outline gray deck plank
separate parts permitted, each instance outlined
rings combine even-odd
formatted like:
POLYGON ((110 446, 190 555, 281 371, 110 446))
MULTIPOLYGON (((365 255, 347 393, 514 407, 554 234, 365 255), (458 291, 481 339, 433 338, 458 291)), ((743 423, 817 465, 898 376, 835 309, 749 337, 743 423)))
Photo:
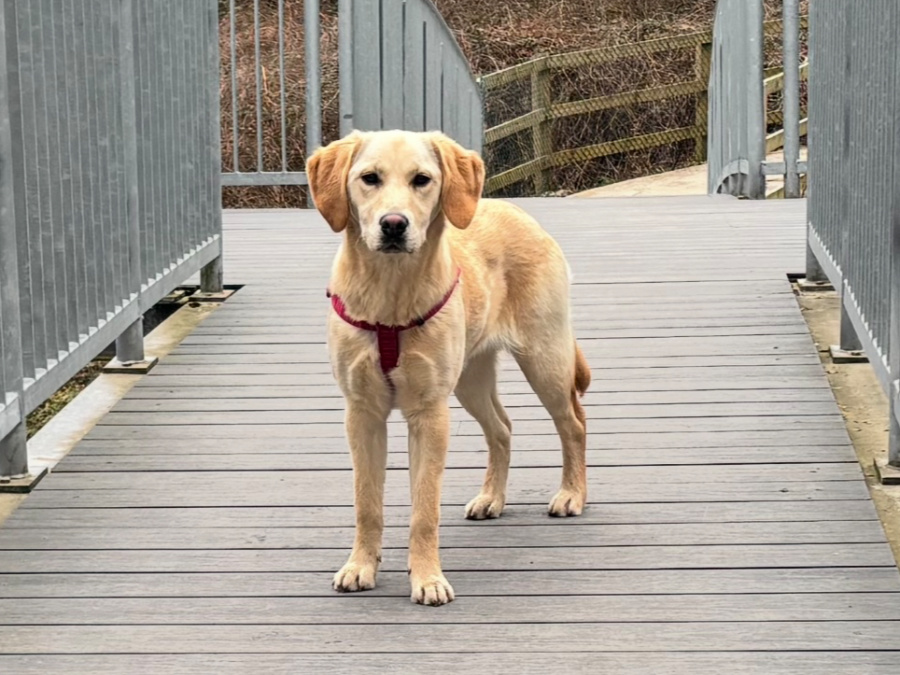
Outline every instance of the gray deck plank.
POLYGON ((723 651, 819 651, 900 650, 900 638, 892 621, 800 621, 794 622, 626 623, 530 623, 496 624, 487 632, 483 626, 449 623, 436 625, 413 623, 405 624, 401 632, 395 625, 367 624, 352 630, 330 625, 260 625, 222 626, 196 625, 187 630, 182 626, 20 626, 0 627, 0 644, 7 645, 7 653, 89 653, 120 652, 126 644, 130 653, 244 653, 249 643, 257 653, 321 653, 336 643, 342 652, 420 652, 429 656, 438 643, 445 652, 493 652, 544 653, 645 651, 650 652, 688 652, 709 649, 711 644, 723 651))
MULTIPOLYGON (((56 528, 188 528, 277 527, 300 528, 352 527, 355 521, 353 506, 219 507, 186 507, 95 508, 83 507, 58 509, 50 508, 51 513, 40 513, 48 509, 39 501, 27 502, 3 524, 6 529, 24 528, 33 529, 39 525, 56 528)), ((580 518, 553 521, 553 526, 645 524, 697 523, 794 522, 833 522, 877 519, 875 507, 868 499, 829 501, 759 501, 755 502, 721 501, 712 506, 701 502, 665 503, 644 502, 632 503, 606 503, 596 508, 591 505, 580 518)), ((544 504, 536 505, 514 505, 505 510, 502 518, 477 523, 476 527, 528 527, 548 524, 544 504)), ((462 509, 457 505, 445 505, 442 510, 442 527, 473 527, 473 523, 464 519, 462 509)), ((385 511, 386 526, 406 526, 408 522, 408 506, 386 506, 385 511)))
MULTIPOLYGON (((647 596, 675 595, 690 603, 690 596, 712 592, 723 594, 778 594, 791 593, 828 594, 887 593, 895 599, 900 578, 895 566, 880 567, 816 568, 631 570, 521 570, 512 574, 507 571, 454 571, 452 584, 461 597, 535 596, 566 596, 619 595, 636 604, 648 600, 647 596)), ((145 598, 309 597, 334 598, 330 586, 332 572, 189 572, 145 573, 9 574, 0 588, 0 598, 145 598)), ((378 586, 364 597, 408 598, 408 580, 405 571, 381 571, 378 586)), ((485 612, 487 617, 498 619, 496 612, 485 612)))
MULTIPOLYGON (((481 547, 495 548, 539 546, 556 548, 655 545, 702 546, 748 544, 878 543, 884 534, 878 520, 869 521, 728 523, 677 524, 573 525, 558 527, 554 524, 494 528, 489 539, 485 539, 484 529, 477 526, 446 528, 441 538, 441 546, 451 548, 481 547)), ((185 528, 176 532, 171 528, 104 528, 52 529, 36 532, 21 529, 8 532, 0 541, 0 550, 74 550, 245 549, 289 549, 332 548, 344 550, 353 537, 353 527, 309 528, 272 527, 258 528, 185 528)), ((406 549, 409 528, 393 526, 385 529, 383 545, 384 549, 406 549)))
MULTIPOLYGON (((442 552, 443 569, 448 575, 458 570, 472 571, 569 570, 675 569, 880 567, 895 564, 890 549, 883 543, 675 546, 570 547, 562 553, 553 547, 495 548, 445 548, 442 552)), ((334 572, 346 561, 347 549, 318 549, 261 549, 201 550, 169 549, 152 552, 145 550, 55 551, 14 550, 0 552, 0 564, 6 573, 195 572, 215 572, 224 569, 234 572, 334 572)), ((408 559, 405 550, 386 550, 381 570, 405 573, 408 559)), ((364 593, 353 597, 364 598, 364 593)))
MULTIPOLYGON (((727 447, 711 449, 669 448, 662 453, 657 450, 633 450, 626 454, 619 450, 587 450, 587 467, 618 466, 726 465, 749 464, 796 464, 830 462, 857 462, 852 449, 846 446, 825 445, 800 448, 755 448, 751 454, 744 449, 727 447)), ((217 452, 200 453, 187 446, 186 452, 169 454, 164 467, 166 471, 198 472, 231 471, 306 471, 314 461, 317 470, 347 469, 351 467, 349 454, 341 449, 332 452, 306 453, 291 452, 290 447, 279 453, 271 448, 261 447, 252 452, 222 454, 217 452)), ((90 453, 83 449, 55 469, 58 473, 81 472, 153 472, 162 469, 159 457, 147 454, 146 447, 130 451, 107 447, 90 453)), ((559 450, 524 450, 517 448, 511 460, 511 467, 558 467, 561 455, 559 450)), ((451 468, 485 468, 487 450, 469 451, 457 449, 448 453, 446 465, 451 468)), ((392 469, 408 469, 408 454, 400 451, 388 453, 387 468, 392 469)))
POLYGON ((342 421, 343 401, 331 374, 324 342, 325 285, 338 240, 314 212, 251 211, 226 213, 226 276, 243 288, 215 312, 100 422, 0 529, 0 671, 21 673, 378 672, 584 672, 770 675, 894 673, 900 656, 900 578, 814 346, 785 275, 804 268, 805 205, 801 202, 756 202, 702 197, 678 199, 573 200, 547 199, 521 201, 563 245, 574 271, 573 314, 577 335, 594 372, 585 402, 588 419, 589 505, 582 519, 550 520, 544 510, 559 481, 560 452, 553 424, 510 359, 502 362, 500 392, 513 420, 513 464, 507 510, 498 522, 464 521, 461 508, 480 487, 486 455, 480 430, 452 400, 452 435, 443 495, 442 559, 459 599, 438 611, 411 606, 405 570, 409 499, 404 425, 396 414, 391 422, 384 560, 375 592, 338 597, 329 586, 352 541, 353 495, 342 421))
POLYGON ((31 599, 28 603, 0 599, 0 614, 3 626, 50 624, 57 626, 127 625, 193 625, 200 619, 206 625, 315 625, 330 624, 353 625, 429 624, 502 625, 514 617, 517 623, 545 624, 548 617, 575 616, 579 623, 623 624, 670 621, 675 617, 681 622, 828 622, 843 621, 878 622, 900 620, 900 592, 877 593, 678 595, 668 594, 644 597, 645 602, 635 602, 631 596, 611 595, 518 596, 504 595, 468 597, 441 612, 424 612, 410 603, 398 604, 394 598, 368 596, 360 600, 338 602, 326 597, 313 598, 273 597, 205 598, 183 597, 171 604, 156 598, 94 598, 89 615, 85 613, 81 599, 31 599))
POLYGON ((353 672, 361 675, 410 672, 451 673, 455 675, 492 673, 496 675, 543 675, 563 669, 572 673, 626 673, 633 675, 685 674, 692 675, 799 675, 892 675, 896 672, 896 655, 890 652, 817 652, 757 653, 753 652, 695 653, 607 653, 529 654, 527 658, 508 653, 462 653, 442 654, 433 652, 426 654, 323 653, 319 654, 175 654, 33 655, 0 657, 0 671, 15 672, 19 675, 44 675, 48 673, 91 673, 95 675, 120 675, 124 673, 140 673, 144 675, 170 675, 177 672, 187 675, 208 675, 211 671, 223 675, 245 675, 249 672, 339 674, 353 672))

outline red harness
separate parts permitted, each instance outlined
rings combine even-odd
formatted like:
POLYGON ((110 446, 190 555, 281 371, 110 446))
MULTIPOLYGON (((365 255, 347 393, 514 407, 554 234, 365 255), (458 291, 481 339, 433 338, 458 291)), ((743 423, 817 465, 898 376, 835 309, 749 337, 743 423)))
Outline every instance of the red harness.
POLYGON ((342 320, 358 329, 376 333, 381 369, 389 385, 393 390, 393 384, 390 378, 390 372, 397 367, 400 354, 400 333, 409 329, 420 327, 440 312, 450 299, 460 280, 461 270, 457 269, 456 277, 450 288, 438 304, 433 307, 423 316, 405 325, 399 326, 387 325, 379 323, 372 324, 364 321, 355 320, 348 315, 344 304, 340 297, 327 291, 326 296, 331 299, 332 308, 342 320))

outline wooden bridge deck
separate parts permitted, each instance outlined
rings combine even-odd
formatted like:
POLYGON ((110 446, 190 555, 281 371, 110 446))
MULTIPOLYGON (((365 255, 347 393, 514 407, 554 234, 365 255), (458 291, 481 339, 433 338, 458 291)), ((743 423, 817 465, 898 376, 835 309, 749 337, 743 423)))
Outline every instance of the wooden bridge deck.
POLYGON ((731 674, 895 673, 900 657, 900 577, 786 274, 803 270, 805 204, 700 197, 614 200, 529 200, 522 202, 562 243, 574 268, 577 333, 595 373, 588 397, 590 507, 582 518, 551 522, 543 509, 557 486, 560 458, 552 424, 516 371, 503 369, 503 397, 515 425, 509 508, 499 522, 466 522, 461 508, 479 487, 486 456, 477 426, 457 407, 444 494, 443 561, 459 599, 438 610, 410 605, 404 568, 408 497, 403 424, 392 421, 385 557, 376 592, 337 596, 329 579, 344 560, 352 538, 351 480, 342 427, 342 402, 331 377, 324 344, 325 284, 336 239, 313 212, 231 212, 226 217, 227 278, 247 285, 209 318, 126 397, 45 480, 0 532, 0 673, 140 673, 547 672, 731 674))

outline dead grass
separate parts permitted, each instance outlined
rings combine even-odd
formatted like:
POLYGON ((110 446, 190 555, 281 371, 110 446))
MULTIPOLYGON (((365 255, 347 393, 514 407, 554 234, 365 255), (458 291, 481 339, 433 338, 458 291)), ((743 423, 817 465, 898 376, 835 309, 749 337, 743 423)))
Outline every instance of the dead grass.
POLYGON ((106 360, 96 360, 87 365, 47 400, 28 415, 26 426, 28 439, 33 436, 84 389, 100 375, 107 362, 106 360))
MULTIPOLYGON (((484 74, 543 55, 633 42, 706 30, 712 25, 716 0, 434 0, 477 74, 484 74)), ((554 83, 555 100, 575 100, 694 79, 692 55, 684 50, 558 74, 554 83)), ((694 106, 691 96, 649 106, 614 111, 598 116, 579 116, 555 123, 554 136, 558 148, 573 147, 693 124, 694 106)), ((660 148, 603 158, 554 171, 552 189, 571 191, 684 166, 692 162, 692 143, 681 142, 660 148)), ((303 170, 305 151, 305 100, 303 4, 300 0, 285 0, 286 160, 287 170, 303 170)), ((260 0, 260 38, 263 162, 265 170, 281 169, 281 119, 278 75, 277 0, 260 0)), ((242 170, 254 170, 259 164, 256 149, 256 100, 254 46, 253 0, 236 0, 237 70, 239 161, 242 170)), ((338 137, 337 0, 321 0, 321 50, 323 101, 323 139, 326 143, 338 137)), ((228 0, 220 0, 220 41, 223 79, 221 85, 223 163, 227 171, 233 167, 232 99, 228 0)), ((278 207, 306 205, 302 188, 277 187, 273 188, 225 188, 223 198, 226 207, 278 207)), ((527 112, 530 94, 526 85, 492 93, 485 102, 487 125, 527 112)), ((522 136, 485 152, 489 167, 494 173, 529 158, 531 140, 522 136)), ((780 40, 767 39, 767 59, 774 64, 780 52, 780 40)), ((767 19, 780 17, 781 0, 765 0, 767 19)), ((512 188, 528 195, 528 185, 512 188)))

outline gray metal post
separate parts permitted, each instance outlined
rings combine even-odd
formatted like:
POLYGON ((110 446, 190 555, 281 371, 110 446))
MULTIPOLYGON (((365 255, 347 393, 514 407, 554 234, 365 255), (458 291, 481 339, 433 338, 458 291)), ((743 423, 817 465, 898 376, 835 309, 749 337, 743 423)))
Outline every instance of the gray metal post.
POLYGON ((311 155, 321 144, 321 130, 322 126, 321 115, 320 27, 320 13, 319 0, 305 0, 304 5, 306 93, 306 145, 307 155, 311 155))
POLYGON ((0 440, 0 491, 3 491, 3 486, 13 480, 24 478, 29 475, 26 433, 26 425, 23 421, 15 427, 10 434, 0 440))
POLYGON ((845 298, 842 294, 841 307, 840 336, 840 349, 845 352, 860 352, 864 349, 862 343, 855 330, 845 306, 845 298))
POLYGON ((783 110, 784 128, 785 186, 785 198, 796 198, 800 197, 800 185, 798 169, 799 153, 799 144, 800 95, 799 88, 800 79, 799 46, 799 0, 783 0, 783 50, 784 72, 783 110))
POLYGON ((339 68, 339 129, 341 137, 348 134, 354 129, 353 110, 353 61, 352 38, 353 14, 353 0, 339 0, 338 33, 339 68))
POLYGON ((0 3, 0 320, 0 395, 6 399, 8 391, 18 397, 14 400, 6 400, 7 404, 18 406, 20 421, 6 437, 0 437, 0 479, 7 483, 12 478, 28 475, 28 462, 26 442, 25 410, 23 400, 23 372, 21 332, 19 306, 20 299, 18 277, 19 272, 13 167, 9 159, 12 153, 12 132, 10 120, 10 107, 8 97, 5 10, 0 3))
POLYGON ((123 365, 127 365, 144 362, 145 358, 143 339, 143 320, 139 319, 131 324, 116 340, 116 359, 123 365))
MULTIPOLYGON (((806 274, 805 281, 812 283, 819 283, 828 281, 828 278, 809 244, 807 242, 806 251, 806 274)), ((810 231, 807 236, 812 234, 810 231)))
POLYGON ((201 292, 205 294, 218 294, 222 293, 224 288, 222 260, 221 255, 211 261, 201 269, 201 292))
MULTIPOLYGON (((900 482, 900 171, 894 170, 893 203, 891 214, 891 249, 890 298, 889 349, 889 364, 891 384, 888 393, 890 401, 889 413, 890 427, 888 462, 896 482, 900 482)), ((896 150, 900 149, 900 134, 895 134, 894 145, 896 150)), ((900 73, 894 78, 900 85, 900 73)), ((887 473, 882 472, 882 481, 887 473)))

